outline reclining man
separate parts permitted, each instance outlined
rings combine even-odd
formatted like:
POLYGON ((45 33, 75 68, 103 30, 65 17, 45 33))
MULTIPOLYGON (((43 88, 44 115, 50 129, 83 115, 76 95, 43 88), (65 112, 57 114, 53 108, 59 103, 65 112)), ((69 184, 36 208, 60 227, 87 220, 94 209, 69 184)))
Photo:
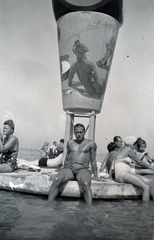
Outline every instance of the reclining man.
POLYGON ((59 192, 59 188, 62 184, 66 183, 70 180, 77 180, 80 186, 81 185, 82 186, 86 203, 91 204, 92 204, 91 178, 91 174, 92 174, 89 169, 89 165, 91 161, 91 164, 94 175, 95 180, 98 180, 97 172, 96 157, 96 151, 97 147, 96 143, 91 140, 85 138, 85 127, 81 124, 77 123, 74 127, 74 132, 76 139, 70 140, 68 141, 67 146, 67 153, 64 165, 64 168, 60 170, 53 182, 49 192, 49 196, 48 198, 49 202, 53 201, 57 196, 59 192))

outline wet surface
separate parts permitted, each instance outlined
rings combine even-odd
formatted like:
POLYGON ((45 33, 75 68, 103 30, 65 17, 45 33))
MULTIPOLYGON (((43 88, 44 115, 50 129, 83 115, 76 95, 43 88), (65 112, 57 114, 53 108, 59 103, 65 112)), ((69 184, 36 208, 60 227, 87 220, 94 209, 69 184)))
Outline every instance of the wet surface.
POLYGON ((65 239, 69 240, 84 239, 93 240, 97 239, 110 240, 121 240, 125 239, 132 240, 154 240, 154 203, 152 200, 147 204, 143 204, 141 200, 125 200, 115 201, 94 200, 92 206, 88 206, 83 199, 57 198, 52 205, 48 205, 47 197, 5 191, 0 191, 0 240, 16 240, 21 239, 25 240, 29 239, 32 240, 47 239, 61 240, 65 239))

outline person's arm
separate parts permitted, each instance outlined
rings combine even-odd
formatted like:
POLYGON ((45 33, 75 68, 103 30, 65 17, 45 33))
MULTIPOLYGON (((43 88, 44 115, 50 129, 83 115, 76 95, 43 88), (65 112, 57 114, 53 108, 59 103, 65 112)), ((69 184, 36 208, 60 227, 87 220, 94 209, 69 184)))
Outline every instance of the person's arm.
POLYGON ((70 86, 71 88, 72 84, 73 78, 75 74, 75 70, 74 63, 70 68, 70 70, 68 78, 68 86, 70 86))
POLYGON ((115 164, 115 160, 113 160, 109 171, 109 178, 112 178, 114 166, 115 164))
POLYGON ((152 163, 154 161, 154 157, 152 157, 147 151, 147 159, 149 163, 152 163))
POLYGON ((102 163, 100 170, 100 172, 103 172, 106 165, 107 160, 109 155, 109 153, 107 153, 102 163))
POLYGON ((0 131, 0 155, 3 151, 3 137, 4 137, 2 133, 1 134, 1 129, 0 131))
POLYGON ((50 155, 50 147, 48 145, 47 152, 48 158, 50 155))
POLYGON ((3 144, 3 138, 6 136, 1 133, 1 128, 0 131, 0 140, 3 144))
POLYGON ((13 136, 12 138, 7 140, 7 142, 3 145, 1 138, 0 140, 0 153, 2 153, 13 148, 17 142, 17 138, 13 136))
POLYGON ((97 145, 94 143, 92 143, 91 152, 91 164, 94 175, 94 179, 97 180, 98 180, 97 168, 96 159, 96 155, 97 145))
POLYGON ((140 155, 139 155, 136 153, 139 159, 142 161, 145 156, 146 154, 147 156, 147 152, 146 151, 144 152, 140 155))
POLYGON ((66 147, 66 153, 64 150, 63 155, 63 159, 64 157, 63 161, 63 165, 62 163, 63 167, 66 167, 68 160, 67 158, 70 151, 69 150, 69 142, 68 140, 66 147))
POLYGON ((148 164, 142 161, 138 158, 136 153, 131 149, 129 149, 128 156, 133 159, 136 163, 143 167, 147 169, 154 169, 154 167, 151 167, 150 164, 148 164))

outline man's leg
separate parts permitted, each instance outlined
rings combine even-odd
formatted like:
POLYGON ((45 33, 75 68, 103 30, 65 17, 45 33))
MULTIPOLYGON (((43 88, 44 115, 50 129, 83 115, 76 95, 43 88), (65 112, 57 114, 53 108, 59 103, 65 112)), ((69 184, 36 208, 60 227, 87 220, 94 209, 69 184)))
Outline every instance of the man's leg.
POLYGON ((49 192, 48 199, 50 201, 54 200, 57 196, 59 191, 59 186, 69 181, 70 180, 74 180, 74 176, 71 170, 72 169, 62 169, 57 175, 52 184, 49 192))
POLYGON ((84 194, 84 198, 86 202, 86 203, 91 204, 92 204, 92 198, 91 183, 91 175, 90 171, 86 169, 81 169, 83 170, 80 170, 76 177, 76 178, 79 183, 83 188, 84 194))

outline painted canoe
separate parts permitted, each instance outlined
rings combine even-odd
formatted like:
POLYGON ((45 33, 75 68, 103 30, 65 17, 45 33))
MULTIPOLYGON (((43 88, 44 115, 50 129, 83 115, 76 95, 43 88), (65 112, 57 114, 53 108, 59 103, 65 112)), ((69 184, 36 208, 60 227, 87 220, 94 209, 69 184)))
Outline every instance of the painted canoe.
MULTIPOLYGON (((49 169, 45 168, 40 171, 34 172, 22 171, 11 173, 0 173, 0 189, 4 189, 7 190, 27 193, 34 194, 48 195, 51 185, 57 173, 55 169, 49 169)), ((113 180, 109 179, 103 179, 99 182, 92 179, 91 187, 94 200, 95 199, 117 199, 128 198, 132 199, 141 197, 142 191, 130 184, 117 183, 113 180)), ((60 196, 67 197, 82 197, 83 193, 82 188, 78 185, 77 181, 70 181, 66 184, 60 188, 60 196)))

